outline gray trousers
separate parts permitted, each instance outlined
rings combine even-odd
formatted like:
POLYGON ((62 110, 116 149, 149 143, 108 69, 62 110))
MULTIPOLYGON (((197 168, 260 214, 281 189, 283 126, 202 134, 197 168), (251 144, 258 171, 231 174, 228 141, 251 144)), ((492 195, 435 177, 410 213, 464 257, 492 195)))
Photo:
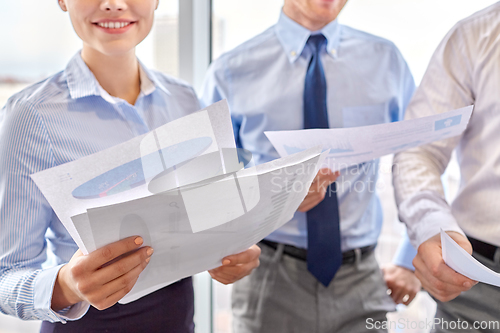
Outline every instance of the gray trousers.
MULTIPOLYGON (((500 288, 482 283, 479 283, 468 291, 463 293, 453 300, 445 303, 436 300, 437 304, 437 310, 434 322, 437 324, 432 331, 433 333, 452 332, 465 332, 469 333, 482 332, 500 332, 500 288)), ((473 256, 484 265, 493 270, 500 273, 500 251, 497 250, 495 261, 490 260, 474 252, 473 256)))
MULTIPOLYGON (((279 246, 276 251, 262 244, 262 253, 260 258, 261 264, 252 274, 234 284, 232 297, 233 317, 233 333, 240 333, 357 333, 367 331, 367 320, 376 321, 386 321, 386 312, 395 310, 395 305, 386 292, 387 288, 373 252, 362 260, 358 254, 356 263, 342 265, 327 289, 308 272, 306 262, 291 257, 283 254, 283 245, 279 246)), ((369 330, 369 332, 388 332, 383 330, 369 330)))

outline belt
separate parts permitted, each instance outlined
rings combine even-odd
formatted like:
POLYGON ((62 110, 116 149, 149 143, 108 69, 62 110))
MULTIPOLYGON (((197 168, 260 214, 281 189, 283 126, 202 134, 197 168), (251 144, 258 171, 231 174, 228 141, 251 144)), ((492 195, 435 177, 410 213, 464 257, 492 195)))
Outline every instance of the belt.
MULTIPOLYGON (((307 260, 307 251, 308 250, 285 244, 284 247, 283 253, 287 255, 300 260, 305 261, 307 260)), ((350 250, 342 253, 343 259, 342 264, 353 264, 356 260, 356 250, 350 250)), ((376 245, 371 245, 365 247, 359 248, 361 255, 362 260, 374 251, 376 245)), ((281 244, 271 241, 267 240, 263 240, 259 243, 265 245, 275 250, 281 244)))
POLYGON ((467 236, 473 248, 473 251, 493 261, 494 261, 496 251, 500 248, 498 247, 481 241, 468 236, 467 236))

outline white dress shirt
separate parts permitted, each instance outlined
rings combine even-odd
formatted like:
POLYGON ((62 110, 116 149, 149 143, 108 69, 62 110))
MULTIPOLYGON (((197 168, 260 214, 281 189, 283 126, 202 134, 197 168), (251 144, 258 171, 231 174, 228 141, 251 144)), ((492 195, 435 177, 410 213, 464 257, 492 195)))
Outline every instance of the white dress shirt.
POLYGON ((467 129, 460 137, 434 143, 397 154, 394 161, 393 174, 396 199, 399 209, 400 219, 407 224, 412 244, 416 247, 439 232, 441 228, 446 231, 458 231, 485 242, 500 246, 500 86, 500 3, 497 3, 461 21, 451 30, 440 44, 432 58, 426 73, 406 112, 406 119, 412 119, 436 114, 475 104, 474 113, 467 129), (457 197, 450 205, 446 202, 440 177, 449 162, 452 152, 456 147, 461 176, 460 190, 457 197))

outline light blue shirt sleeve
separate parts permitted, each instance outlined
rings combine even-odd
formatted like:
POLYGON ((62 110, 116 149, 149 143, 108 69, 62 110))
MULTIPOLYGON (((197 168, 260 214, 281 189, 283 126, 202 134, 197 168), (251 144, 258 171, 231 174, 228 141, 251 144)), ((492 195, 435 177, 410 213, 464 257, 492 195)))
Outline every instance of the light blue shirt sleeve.
MULTIPOLYGON (((208 106, 224 99, 227 99, 230 110, 231 108, 231 98, 227 95, 230 93, 223 93, 229 91, 231 83, 228 71, 224 68, 216 68, 216 66, 224 66, 224 64, 219 62, 212 63, 207 71, 200 95, 200 104, 204 107, 208 106)), ((240 139, 239 132, 241 127, 242 117, 231 113, 231 118, 232 124, 236 145, 238 148, 242 148, 242 144, 240 139)))
POLYGON ((0 294, 2 301, 0 305, 0 312, 17 316, 26 320, 34 319, 65 322, 68 318, 77 319, 86 313, 89 306, 80 304, 72 309, 56 313, 51 308, 51 297, 55 281, 61 265, 43 270, 42 265, 47 259, 45 234, 53 217, 53 211, 30 177, 34 173, 53 166, 54 161, 46 129, 37 112, 29 103, 11 99, 1 112, 3 120, 0 129, 0 199, 0 236, 0 294), (70 316, 76 313, 76 317, 70 316))
MULTIPOLYGON (((397 50, 397 53, 401 60, 400 63, 402 67, 401 70, 401 83, 400 92, 401 100, 400 100, 398 120, 404 120, 404 115, 407 107, 416 89, 414 80, 408 67, 401 54, 397 50)), ((404 236, 400 243, 393 260, 394 264, 408 269, 414 271, 415 269, 412 262, 417 253, 417 252, 410 242, 408 235, 405 230, 404 236)), ((397 171, 397 167, 392 169, 397 171)))
POLYGON ((401 84, 400 90, 400 94, 399 109, 398 121, 404 120, 404 116, 407 108, 415 92, 416 88, 415 82, 410 70, 406 62, 400 52, 396 49, 399 59, 399 63, 402 68, 400 72, 401 74, 400 84, 401 84))
POLYGON ((216 70, 216 64, 220 63, 213 62, 209 67, 206 74, 201 90, 200 97, 200 103, 202 107, 206 107, 210 105, 223 99, 227 99, 229 97, 224 95, 224 90, 220 88, 220 85, 227 81, 224 77, 220 77, 225 72, 222 70, 216 70))
POLYGON ((400 243, 397 251, 393 259, 393 263, 398 266, 400 266, 408 269, 414 271, 415 269, 412 262, 417 253, 417 251, 412 245, 406 232, 405 232, 404 236, 400 243))

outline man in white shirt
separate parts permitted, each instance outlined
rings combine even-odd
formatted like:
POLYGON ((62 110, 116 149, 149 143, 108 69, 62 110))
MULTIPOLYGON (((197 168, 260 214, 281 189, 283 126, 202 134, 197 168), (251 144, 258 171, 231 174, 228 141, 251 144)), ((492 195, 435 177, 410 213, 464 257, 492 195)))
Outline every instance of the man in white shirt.
POLYGON ((500 224, 498 220, 500 213, 500 148, 499 144, 500 114, 500 59, 500 3, 497 3, 459 22, 446 36, 436 51, 420 86, 407 109, 406 119, 418 118, 474 104, 474 113, 467 129, 462 136, 410 150, 396 155, 394 162, 394 186, 401 220, 406 223, 412 244, 419 250, 413 262, 417 277, 421 280, 423 287, 437 299, 438 304, 436 332, 444 332, 451 328, 449 322, 460 320, 465 332, 484 332, 485 326, 478 325, 478 321, 488 321, 488 332, 499 331, 498 303, 500 299, 500 288, 478 283, 455 272, 445 264, 442 258, 439 233, 442 228, 479 261, 491 269, 500 272, 500 224), (458 195, 451 205, 446 202, 440 177, 446 168, 455 147, 461 172, 461 183, 458 195))

